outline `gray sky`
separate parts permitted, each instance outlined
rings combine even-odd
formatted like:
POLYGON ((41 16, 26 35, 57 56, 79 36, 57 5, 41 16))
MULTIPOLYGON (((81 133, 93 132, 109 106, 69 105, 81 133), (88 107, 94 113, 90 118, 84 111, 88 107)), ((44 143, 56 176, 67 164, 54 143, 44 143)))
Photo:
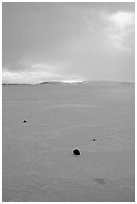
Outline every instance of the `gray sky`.
POLYGON ((11 3, 5 2, 3 5, 2 15, 3 15, 2 33, 3 51, 3 82, 14 83, 37 83, 41 81, 52 80, 77 81, 84 80, 105 80, 128 81, 134 81, 134 73, 135 65, 134 60, 135 56, 134 47, 135 42, 134 38, 135 33, 134 28, 134 3, 49 3, 11 3))

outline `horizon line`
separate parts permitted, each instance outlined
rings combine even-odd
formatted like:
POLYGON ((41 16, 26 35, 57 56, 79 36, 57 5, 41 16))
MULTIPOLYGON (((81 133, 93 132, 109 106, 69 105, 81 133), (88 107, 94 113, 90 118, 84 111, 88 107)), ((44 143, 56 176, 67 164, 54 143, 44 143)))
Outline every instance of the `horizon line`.
POLYGON ((90 83, 94 82, 98 83, 100 82, 109 83, 107 82, 114 83, 135 83, 135 81, 118 81, 114 80, 116 81, 112 80, 83 80, 77 81, 79 80, 74 81, 70 80, 71 81, 67 80, 45 80, 47 81, 43 81, 36 83, 16 83, 6 82, 2 82, 2 85, 38 85, 44 83, 42 84, 47 83, 55 83, 70 84, 82 83, 86 83, 90 82, 88 83, 92 82, 90 83))

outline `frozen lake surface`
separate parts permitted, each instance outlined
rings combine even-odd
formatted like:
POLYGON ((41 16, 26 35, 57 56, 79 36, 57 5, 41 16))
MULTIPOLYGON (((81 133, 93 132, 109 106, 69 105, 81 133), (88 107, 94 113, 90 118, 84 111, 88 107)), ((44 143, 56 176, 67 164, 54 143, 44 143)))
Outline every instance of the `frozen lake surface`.
POLYGON ((21 85, 3 86, 3 96, 2 119, 3 133, 2 137, 3 141, 3 167, 2 178, 3 186, 2 190, 3 194, 3 202, 39 202, 37 201, 54 202, 81 202, 108 202, 123 202, 135 200, 135 151, 134 114, 135 110, 134 103, 134 85, 98 85, 82 84, 80 85, 39 85, 33 86, 21 85), (72 152, 75 147, 79 149, 82 154, 78 157, 73 155, 72 152), (23 123, 24 118, 28 123, 23 123))

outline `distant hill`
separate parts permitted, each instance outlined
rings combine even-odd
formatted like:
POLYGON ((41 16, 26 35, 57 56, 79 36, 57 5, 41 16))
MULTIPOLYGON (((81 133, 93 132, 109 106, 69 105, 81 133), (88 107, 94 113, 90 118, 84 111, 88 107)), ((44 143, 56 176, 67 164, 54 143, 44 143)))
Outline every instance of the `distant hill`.
POLYGON ((66 85, 71 84, 69 85, 74 84, 81 84, 85 82, 70 82, 56 81, 45 81, 47 82, 42 82, 35 85, 66 85))
POLYGON ((91 80, 87 81, 75 82, 68 82, 54 81, 47 81, 36 84, 37 85, 75 85, 84 84, 99 85, 123 85, 121 84, 126 85, 130 85, 135 83, 133 82, 127 82, 113 81, 89 81, 91 80))
POLYGON ((130 82, 122 81, 124 82, 120 81, 105 81, 101 80, 103 81, 84 81, 84 83, 89 84, 102 85, 122 85, 120 84, 127 85, 134 84, 134 82, 130 82))
POLYGON ((65 84, 63 82, 59 81, 44 81, 46 82, 42 82, 35 85, 45 85, 43 84, 48 85, 52 84, 52 85, 65 84))

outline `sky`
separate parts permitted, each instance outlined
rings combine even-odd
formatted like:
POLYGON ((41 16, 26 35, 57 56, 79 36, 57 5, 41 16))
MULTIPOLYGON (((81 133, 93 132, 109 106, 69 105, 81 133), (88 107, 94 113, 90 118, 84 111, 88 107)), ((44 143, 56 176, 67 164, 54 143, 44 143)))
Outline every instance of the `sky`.
POLYGON ((117 2, 96 3, 92 2, 82 3, 65 2, 57 3, 50 2, 36 3, 30 3, 4 2, 2 6, 2 75, 3 83, 28 83, 35 84, 40 82, 53 80, 69 82, 88 80, 126 81, 134 81, 135 77, 135 4, 130 2, 122 3, 117 2))

